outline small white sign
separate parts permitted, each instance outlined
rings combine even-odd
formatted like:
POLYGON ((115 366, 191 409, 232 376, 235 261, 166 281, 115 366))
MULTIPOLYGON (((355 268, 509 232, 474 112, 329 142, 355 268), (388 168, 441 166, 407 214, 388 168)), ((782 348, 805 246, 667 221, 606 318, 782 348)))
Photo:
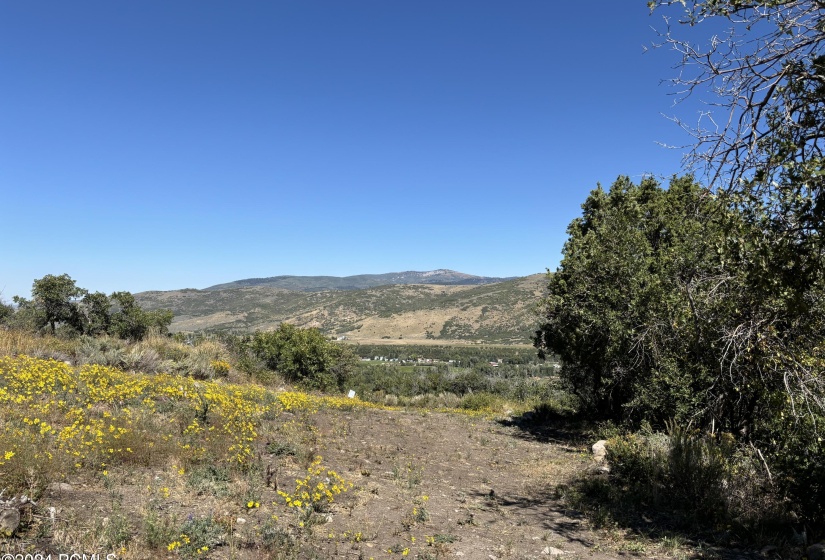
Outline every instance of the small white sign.
POLYGON ((357 393, 353 390, 350 390, 348 393, 348 398, 355 398, 356 394, 357 393))

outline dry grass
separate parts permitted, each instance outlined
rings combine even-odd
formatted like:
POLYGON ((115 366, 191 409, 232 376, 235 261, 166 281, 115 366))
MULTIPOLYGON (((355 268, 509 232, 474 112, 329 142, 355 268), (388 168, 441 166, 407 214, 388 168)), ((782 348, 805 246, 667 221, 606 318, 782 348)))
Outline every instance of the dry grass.
POLYGON ((68 360, 73 356, 76 343, 70 340, 63 339, 49 335, 34 335, 24 331, 12 330, 7 330, 0 328, 0 356, 12 356, 20 354, 24 354, 37 357, 52 358, 60 360, 68 360))

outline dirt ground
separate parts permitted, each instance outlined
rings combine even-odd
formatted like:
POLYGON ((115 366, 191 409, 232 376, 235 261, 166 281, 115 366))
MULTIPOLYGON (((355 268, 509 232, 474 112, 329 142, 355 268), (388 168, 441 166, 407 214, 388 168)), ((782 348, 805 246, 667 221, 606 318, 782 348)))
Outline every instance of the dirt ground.
POLYGON ((540 558, 555 555, 599 557, 599 548, 604 545, 576 512, 566 511, 559 499, 554 498, 555 488, 591 462, 585 448, 570 445, 540 443, 525 437, 520 429, 487 419, 435 413, 395 413, 360 411, 354 414, 324 418, 319 426, 324 444, 322 454, 359 477, 357 505, 331 522, 343 528, 361 528, 370 540, 358 547, 324 547, 329 555, 384 558, 395 555, 386 551, 409 548, 411 557, 460 557, 469 560, 499 558, 540 558), (427 511, 427 520, 410 524, 411 511, 420 503, 427 511))
POLYGON ((360 409, 328 410, 302 415, 282 414, 261 426, 260 469, 207 488, 193 486, 193 475, 175 465, 115 470, 104 480, 68 481, 72 488, 48 491, 29 518, 23 536, 4 543, 0 552, 36 551, 55 554, 75 552, 115 554, 118 559, 188 557, 179 549, 170 550, 163 539, 151 546, 149 533, 163 520, 210 519, 226 530, 219 543, 189 557, 253 559, 276 558, 428 559, 459 558, 466 560, 566 558, 687 558, 695 555, 681 544, 646 542, 619 530, 595 530, 582 515, 565 507, 565 486, 592 464, 587 442, 563 435, 535 437, 516 422, 448 413, 360 409), (295 509, 288 508, 276 490, 291 492, 315 456, 353 485, 304 527, 295 509), (49 507, 55 507, 56 519, 50 519, 49 507))

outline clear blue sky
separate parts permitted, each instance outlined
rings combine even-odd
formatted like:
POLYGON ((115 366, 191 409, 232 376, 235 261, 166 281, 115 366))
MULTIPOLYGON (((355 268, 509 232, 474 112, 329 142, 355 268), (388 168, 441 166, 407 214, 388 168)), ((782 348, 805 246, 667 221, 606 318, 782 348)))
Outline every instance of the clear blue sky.
POLYGON ((642 50, 656 38, 649 26, 661 24, 661 15, 650 16, 644 0, 578 2, 457 0, 314 0, 287 2, 162 1, 119 2, 2 2, 0 19, 0 297, 28 296, 33 278, 68 272, 83 288, 105 291, 198 288, 242 278, 281 275, 338 275, 446 268, 487 276, 527 275, 558 266, 567 226, 598 181, 607 187, 619 174, 669 176, 680 171, 681 152, 662 148, 655 142, 684 143, 689 139, 659 113, 674 113, 672 91, 659 80, 673 75, 674 53, 642 50))

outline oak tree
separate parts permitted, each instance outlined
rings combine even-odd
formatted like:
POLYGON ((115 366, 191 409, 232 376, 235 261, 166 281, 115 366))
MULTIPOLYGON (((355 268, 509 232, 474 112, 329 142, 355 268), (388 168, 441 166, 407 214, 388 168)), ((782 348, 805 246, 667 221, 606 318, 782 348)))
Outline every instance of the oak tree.
POLYGON ((31 301, 15 296, 15 302, 22 306, 28 306, 33 309, 38 322, 37 327, 49 326, 52 334, 55 334, 57 324, 64 323, 82 333, 82 317, 79 307, 79 301, 87 292, 83 289, 78 287, 73 279, 67 273, 59 276, 49 274, 40 279, 34 280, 31 293, 32 297, 31 301))

